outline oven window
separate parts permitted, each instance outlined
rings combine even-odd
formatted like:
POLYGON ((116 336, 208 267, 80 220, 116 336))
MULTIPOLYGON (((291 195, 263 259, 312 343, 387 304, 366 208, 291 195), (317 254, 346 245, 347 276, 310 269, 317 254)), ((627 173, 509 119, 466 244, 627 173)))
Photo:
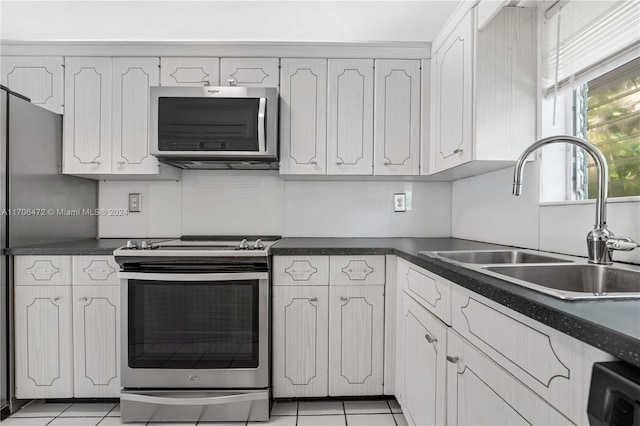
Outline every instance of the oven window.
POLYGON ((260 98, 195 98, 161 97, 158 101, 158 150, 164 151, 259 151, 258 130, 258 117, 260 98))
POLYGON ((240 281, 190 282, 174 282, 129 280, 128 291, 128 364, 132 368, 179 369, 209 369, 258 368, 259 305, 258 280, 240 281))

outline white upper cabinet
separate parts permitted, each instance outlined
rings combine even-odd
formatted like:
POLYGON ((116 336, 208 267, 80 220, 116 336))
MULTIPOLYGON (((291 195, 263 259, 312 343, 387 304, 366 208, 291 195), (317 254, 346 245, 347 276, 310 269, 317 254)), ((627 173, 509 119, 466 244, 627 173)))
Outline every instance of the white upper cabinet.
POLYGON ((2 56, 1 61, 1 71, 0 82, 11 90, 27 97, 35 104, 59 114, 63 114, 64 61, 63 57, 36 57, 2 56))
POLYGON ((220 62, 220 81, 222 86, 232 85, 248 87, 279 87, 279 58, 223 58, 220 62))
POLYGON ((455 179, 507 167, 515 161, 522 150, 535 141, 536 64, 535 9, 516 7, 505 7, 482 31, 476 30, 476 9, 471 9, 451 32, 434 41, 431 65, 431 110, 428 172, 432 174, 450 169, 451 178, 455 179))
POLYGON ((219 59, 206 57, 161 57, 160 62, 161 66, 160 85, 165 86, 199 86, 208 85, 215 86, 219 85, 219 59))
POLYGON ((472 157, 472 95, 473 37, 473 13, 469 12, 436 53, 435 90, 436 94, 435 117, 435 134, 434 141, 436 142, 434 158, 436 171, 469 161, 472 157))
POLYGON ((375 60, 374 155, 374 175, 419 175, 420 115, 420 60, 375 60))
POLYGON ((370 59, 330 59, 328 63, 328 110, 327 124, 328 128, 327 141, 327 174, 348 175, 371 175, 373 171, 373 85, 374 61, 370 59))
POLYGON ((112 174, 157 174, 159 165, 158 160, 150 154, 149 147, 149 86, 159 86, 159 58, 113 58, 113 110, 112 125, 113 161, 112 174))
POLYGON ((283 59, 281 73, 280 115, 281 119, 280 136, 280 174, 326 174, 326 125, 327 103, 327 60, 321 59, 283 59))
POLYGON ((72 174, 88 174, 111 173, 111 116, 112 94, 111 58, 79 57, 66 58, 65 73, 65 117, 63 125, 64 137, 63 173, 72 174))

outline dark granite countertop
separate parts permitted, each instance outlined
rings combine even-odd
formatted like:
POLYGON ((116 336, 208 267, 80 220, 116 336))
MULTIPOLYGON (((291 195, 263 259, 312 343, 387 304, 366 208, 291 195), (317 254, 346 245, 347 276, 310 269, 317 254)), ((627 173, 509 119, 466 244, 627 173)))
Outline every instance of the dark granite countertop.
POLYGON ((640 300, 620 300, 570 301, 558 299, 476 271, 420 254, 420 251, 483 249, 498 249, 506 246, 449 238, 285 238, 271 248, 272 255, 337 255, 358 254, 362 255, 383 254, 394 254, 485 297, 591 345, 620 359, 640 367, 640 300))
POLYGON ((128 240, 140 240, 145 239, 152 242, 166 240, 167 238, 150 239, 146 238, 127 238, 123 239, 117 238, 107 238, 105 239, 87 239, 53 243, 45 244, 39 244, 15 247, 11 247, 4 250, 4 255, 111 255, 114 250, 125 245, 128 240))

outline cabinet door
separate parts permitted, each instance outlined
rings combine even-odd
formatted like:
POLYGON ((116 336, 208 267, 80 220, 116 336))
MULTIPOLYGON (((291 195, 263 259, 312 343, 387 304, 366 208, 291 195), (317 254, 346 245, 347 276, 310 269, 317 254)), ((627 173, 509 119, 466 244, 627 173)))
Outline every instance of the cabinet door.
POLYGON ((384 311, 384 286, 330 286, 329 367, 329 395, 334 396, 361 395, 383 395, 383 359, 384 311))
POLYGON ((73 398, 73 364, 72 341, 71 286, 15 286, 15 293, 15 387, 16 397, 20 399, 47 398, 73 398))
POLYGON ((221 86, 234 85, 248 87, 279 87, 279 58, 222 58, 220 62, 220 82, 221 86))
POLYGON ((420 60, 375 60, 374 149, 374 175, 417 175, 419 171, 420 119, 420 60))
POLYGON ((420 426, 445 424, 446 414, 446 335, 447 327, 405 293, 403 297, 403 308, 402 321, 404 329, 404 358, 401 373, 404 377, 404 393, 403 410, 408 421, 420 426))
POLYGON ((120 331, 119 286, 73 286, 73 327, 74 349, 74 397, 118 397, 120 390, 120 331))
POLYGON ((494 426, 503 425, 507 426, 522 425, 568 425, 573 424, 529 389, 503 370, 450 329, 448 334, 447 365, 447 425, 489 425, 494 426))
POLYGON ((370 59, 331 59, 328 63, 328 101, 327 169, 327 174, 352 175, 371 175, 373 171, 373 68, 374 62, 370 59))
POLYGON ((273 385, 274 397, 323 397, 328 395, 328 286, 281 286, 273 288, 273 385))
POLYGON ((160 59, 161 66, 160 69, 160 86, 197 86, 210 85, 214 86, 219 85, 219 58, 197 57, 191 57, 187 58, 181 57, 164 57, 160 59))
POLYGON ((281 151, 280 174, 326 174, 326 107, 327 61, 322 59, 282 59, 282 86, 280 102, 281 125, 280 129, 281 141, 281 151))
POLYGON ((0 82, 11 90, 28 97, 32 103, 40 106, 59 114, 63 114, 64 61, 63 57, 35 57, 3 56, 1 62, 1 75, 0 82))
POLYGON ((433 108, 433 119, 431 124, 434 131, 432 142, 434 146, 433 155, 434 171, 441 171, 466 162, 472 160, 472 116, 473 90, 472 86, 473 48, 473 12, 470 11, 459 24, 434 55, 435 59, 432 63, 435 86, 432 91, 435 97, 433 108))
POLYGON ((64 157, 63 172, 71 174, 99 174, 111 172, 111 125, 112 85, 111 70, 112 62, 111 58, 91 58, 74 57, 66 58, 65 73, 65 114, 63 126, 64 130, 64 157))
POLYGON ((159 86, 159 60, 155 58, 113 58, 113 114, 112 118, 113 130, 112 135, 113 161, 112 174, 159 174, 159 168, 157 159, 149 154, 149 86, 159 86))

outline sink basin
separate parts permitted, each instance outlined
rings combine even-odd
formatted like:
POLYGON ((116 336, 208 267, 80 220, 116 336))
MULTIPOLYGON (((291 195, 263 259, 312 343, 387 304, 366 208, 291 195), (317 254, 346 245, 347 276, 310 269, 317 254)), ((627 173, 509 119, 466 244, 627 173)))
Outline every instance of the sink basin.
POLYGON ((616 266, 606 266, 587 264, 564 264, 562 265, 528 265, 506 266, 485 266, 481 268, 502 279, 511 278, 509 281, 561 298, 574 300, 583 299, 626 298, 640 298, 640 270, 630 269, 622 269, 616 266))
POLYGON ((527 251, 519 250, 500 250, 494 251, 480 250, 478 251, 443 251, 431 253, 438 257, 462 263, 490 265, 488 264, 515 264, 538 263, 556 263, 561 262, 566 263, 572 261, 562 258, 549 256, 527 251))

